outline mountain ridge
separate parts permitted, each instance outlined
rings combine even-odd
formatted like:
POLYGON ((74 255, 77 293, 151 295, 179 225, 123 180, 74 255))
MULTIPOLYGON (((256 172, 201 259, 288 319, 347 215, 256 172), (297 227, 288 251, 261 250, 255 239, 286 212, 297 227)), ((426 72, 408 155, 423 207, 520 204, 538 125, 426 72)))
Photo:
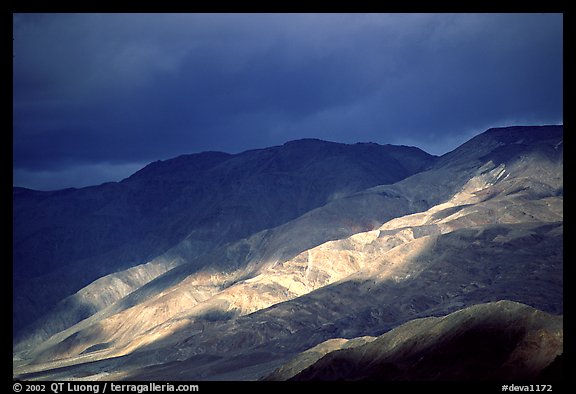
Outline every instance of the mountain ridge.
MULTIPOLYGON (((403 165, 388 153, 389 148, 374 146, 367 148, 334 143, 314 142, 315 156, 282 146, 245 152, 234 155, 213 152, 188 155, 165 161, 152 163, 124 181, 83 188, 49 192, 13 190, 13 219, 14 284, 16 303, 25 305, 26 314, 14 315, 14 329, 18 331, 58 302, 99 277, 153 260, 184 240, 190 240, 189 255, 199 256, 223 244, 289 221, 337 196, 356 191, 373 185, 395 181, 415 170, 414 162, 408 168, 392 172, 378 170, 390 165, 399 170, 403 165), (305 163, 293 158, 307 157, 305 163), (58 284, 46 289, 46 283, 58 284), (71 275, 75 271, 80 271, 82 275, 71 275), (329 172, 334 165, 338 171, 329 172), (298 168, 290 168, 293 161, 298 168)), ((421 151, 415 151, 423 166, 434 157, 421 151)))
POLYGON ((562 247, 563 233, 562 128, 528 130, 528 144, 511 138, 512 150, 502 150, 503 145, 484 136, 477 150, 470 144, 436 160, 426 169, 392 184, 375 186, 331 199, 324 205, 276 227, 265 229, 241 240, 223 244, 204 256, 195 257, 185 242, 161 258, 167 261, 182 260, 126 295, 99 308, 84 320, 64 324, 63 330, 50 338, 36 337, 44 344, 15 352, 19 375, 54 365, 69 366, 68 378, 87 368, 89 361, 109 378, 136 378, 157 379, 166 376, 190 379, 208 379, 219 376, 228 364, 231 376, 257 379, 295 354, 330 338, 377 335, 415 317, 445 314, 476 303, 508 299, 529 304, 554 314, 562 311, 562 247), (125 366, 114 371, 117 356, 125 360, 125 366), (240 360, 252 360, 249 369, 244 369, 240 360), (347 315, 355 310, 356 319, 347 315))
POLYGON ((310 356, 302 354, 268 376, 266 380, 399 380, 403 381, 472 380, 519 380, 534 379, 562 353, 563 335, 562 316, 547 315, 526 305, 503 300, 496 302, 472 306, 441 317, 432 317, 412 320, 376 338, 361 338, 334 345, 326 344, 329 350, 314 356, 314 349, 309 349, 310 356))

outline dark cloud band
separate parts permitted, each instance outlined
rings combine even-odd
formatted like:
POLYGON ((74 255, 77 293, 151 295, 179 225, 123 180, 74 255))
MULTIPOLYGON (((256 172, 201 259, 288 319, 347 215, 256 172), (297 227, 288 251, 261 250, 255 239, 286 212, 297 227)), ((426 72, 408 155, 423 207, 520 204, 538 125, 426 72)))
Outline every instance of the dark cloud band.
MULTIPOLYGON (((472 130, 480 132, 492 126, 516 123, 562 123, 563 47, 563 19, 561 14, 112 14, 14 14, 14 174, 36 174, 37 180, 44 171, 62 171, 63 176, 73 173, 71 166, 91 166, 97 169, 99 163, 127 164, 141 163, 204 150, 238 151, 282 143, 296 138, 311 137, 344 142, 412 143, 439 155, 455 147, 472 130)), ((15 184, 34 186, 23 176, 15 176, 15 184)), ((97 178, 88 170, 87 177, 97 178)))

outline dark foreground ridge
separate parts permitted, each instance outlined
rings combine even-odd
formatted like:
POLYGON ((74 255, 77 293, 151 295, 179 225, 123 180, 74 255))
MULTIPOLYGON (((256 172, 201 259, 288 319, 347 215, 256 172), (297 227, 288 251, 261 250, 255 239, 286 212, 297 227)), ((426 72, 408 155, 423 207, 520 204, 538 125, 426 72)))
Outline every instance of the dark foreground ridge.
POLYGON ((234 155, 210 152, 153 163, 123 182, 46 193, 14 188, 14 312, 21 335, 13 335, 13 377, 42 380, 258 380, 278 369, 275 379, 408 381, 529 379, 557 375, 563 363, 562 334, 556 329, 563 316, 563 126, 493 128, 438 158, 414 148, 363 144, 347 145, 314 140, 302 140, 234 155))
POLYGON ((292 361, 291 365, 280 368, 266 379, 272 380, 376 380, 399 381, 474 381, 479 380, 516 381, 560 379, 562 371, 563 336, 563 316, 550 315, 525 305, 510 300, 472 306, 445 316, 419 319, 408 322, 365 344, 331 352, 316 362, 291 376, 297 370, 298 358, 292 361))

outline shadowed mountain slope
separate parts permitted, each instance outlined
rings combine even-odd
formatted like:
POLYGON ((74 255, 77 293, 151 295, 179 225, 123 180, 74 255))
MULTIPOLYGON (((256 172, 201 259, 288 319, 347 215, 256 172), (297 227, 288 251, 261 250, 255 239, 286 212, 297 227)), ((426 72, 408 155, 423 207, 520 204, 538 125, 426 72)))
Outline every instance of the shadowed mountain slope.
POLYGON ((527 304, 549 313, 560 314, 563 308, 563 160, 562 127, 522 127, 489 130, 436 161, 430 168, 390 185, 381 185, 341 196, 288 222, 212 249, 201 256, 194 255, 185 239, 148 264, 152 267, 166 267, 162 261, 179 262, 146 282, 107 302, 90 299, 118 280, 125 283, 152 268, 139 267, 99 279, 66 300, 15 347, 15 375, 31 378, 66 379, 82 376, 106 379, 259 379, 301 352, 329 339, 378 336, 399 325, 419 317, 444 315, 470 305, 506 299, 527 304), (94 311, 84 319, 64 324, 66 312, 89 302, 94 311))
POLYGON ((374 339, 347 341, 313 363, 305 352, 269 376, 270 380, 381 380, 396 381, 462 380, 473 381, 484 380, 517 381, 533 380, 559 356, 563 354, 563 316, 550 315, 525 305, 508 301, 500 301, 492 303, 475 305, 442 317, 431 317, 410 321, 374 339))
MULTIPOLYGON (((154 162, 121 182, 85 188, 44 192, 15 188, 13 194, 13 239, 14 329, 18 332, 63 299, 102 276, 152 261, 178 244, 185 245, 187 259, 199 257, 224 244, 247 237, 256 232, 282 224, 326 203, 332 199, 376 185, 396 182, 429 166, 436 158, 416 148, 370 144, 347 145, 316 140, 299 140, 272 148, 249 151, 234 155, 212 152, 181 156, 170 160, 154 162)), ((95 303, 106 305, 145 283, 153 277, 179 264, 181 260, 175 258, 155 260, 151 272, 123 281, 123 289, 108 297, 109 301, 95 303)), ((70 323, 88 316, 99 308, 87 303, 70 323)))

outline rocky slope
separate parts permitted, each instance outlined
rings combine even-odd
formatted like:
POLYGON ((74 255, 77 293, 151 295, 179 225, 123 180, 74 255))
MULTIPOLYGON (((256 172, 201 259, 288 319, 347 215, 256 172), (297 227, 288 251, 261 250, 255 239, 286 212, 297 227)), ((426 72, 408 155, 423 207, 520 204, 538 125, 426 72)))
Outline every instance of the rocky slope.
MULTIPOLYGON (((505 299, 522 302, 550 313, 562 313, 563 262, 562 149, 562 127, 491 129, 444 156, 430 168, 391 185, 382 185, 341 197, 286 223, 216 249, 199 257, 187 255, 185 242, 175 246, 162 259, 181 259, 180 263, 114 302, 98 306, 90 317, 61 329, 49 338, 38 331, 16 345, 15 374, 29 378, 65 379, 82 376, 112 379, 257 379, 303 351, 331 338, 379 335, 416 317, 443 315, 474 304, 505 299)), ((66 301, 77 307, 101 285, 95 282, 66 301)))
MULTIPOLYGON (((376 185, 396 182, 429 166, 436 158, 416 148, 367 144, 346 145, 316 140, 299 140, 272 148, 249 151, 236 155, 214 152, 186 155, 170 160, 154 162, 121 182, 85 188, 45 192, 15 188, 13 194, 13 245, 14 329, 20 334, 24 327, 36 320, 58 303, 98 278, 152 261, 150 272, 121 279, 123 290, 115 290, 94 303, 87 297, 82 298, 82 307, 48 332, 53 333, 86 317, 107 305, 146 283, 150 279, 182 262, 201 256, 224 244, 242 239, 262 230, 283 224, 335 198, 376 185), (178 244, 177 253, 169 253, 178 244)), ((67 301, 59 310, 69 310, 72 305, 67 301)))
POLYGON ((303 353, 270 375, 266 380, 326 380, 453 381, 458 380, 477 381, 481 380, 516 381, 536 380, 563 352, 563 316, 550 315, 525 305, 508 301, 501 301, 492 303, 475 305, 442 317, 432 317, 412 320, 376 338, 352 340, 341 340, 342 344, 329 346, 337 339, 317 345, 315 349, 327 347, 331 350, 321 357, 309 357, 319 354, 312 349, 303 353))

